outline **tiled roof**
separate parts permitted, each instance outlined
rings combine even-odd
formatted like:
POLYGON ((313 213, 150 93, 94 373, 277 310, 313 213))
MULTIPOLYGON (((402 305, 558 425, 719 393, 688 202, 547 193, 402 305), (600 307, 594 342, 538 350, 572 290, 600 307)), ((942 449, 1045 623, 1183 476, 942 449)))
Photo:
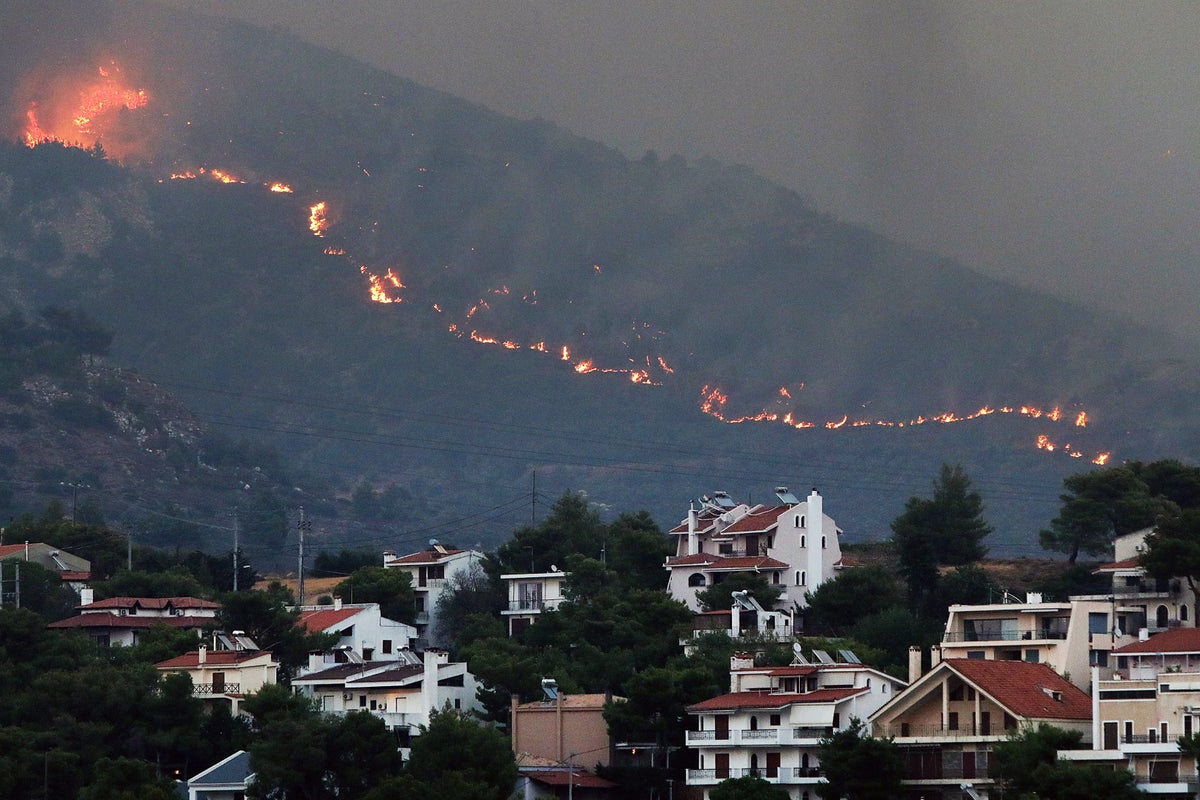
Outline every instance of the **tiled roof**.
POLYGON ((361 612, 362 608, 347 608, 335 609, 331 607, 326 609, 302 611, 300 617, 297 622, 297 626, 314 633, 323 632, 335 627, 361 612))
POLYGON ((375 673, 364 674, 360 678, 351 674, 347 683, 354 683, 359 682, 364 683, 395 682, 423 674, 424 665, 416 665, 404 664, 375 673))
POLYGON ((583 770, 577 768, 572 773, 565 769, 557 769, 555 770, 524 770, 520 774, 534 781, 553 786, 572 786, 581 788, 602 789, 616 789, 619 785, 583 770))
POLYGON ((714 569, 734 571, 749 570, 777 570, 789 568, 787 564, 776 559, 764 556, 727 557, 709 553, 702 553, 685 556, 668 558, 666 564, 667 568, 690 566, 709 566, 714 569))
POLYGON ((764 532, 776 526, 780 515, 790 507, 786 506, 757 506, 736 522, 725 529, 724 533, 745 533, 764 532))
POLYGON ((973 659, 946 659, 942 663, 977 687, 981 691, 1016 714, 1030 719, 1091 719, 1091 697, 1045 664, 1020 661, 973 659), (1060 699, 1051 696, 1050 692, 1058 694, 1060 699))
POLYGON ((87 610, 118 608, 140 608, 158 610, 164 610, 168 608, 186 608, 219 610, 223 607, 220 603, 193 597, 183 597, 152 598, 142 597, 115 597, 97 601, 79 608, 87 610))
MULTIPOLYGON (((203 666, 236 666, 244 662, 264 656, 271 656, 270 651, 230 651, 210 650, 205 653, 205 662, 203 666)), ((156 667, 161 669, 196 668, 200 667, 198 651, 194 651, 157 663, 156 667)))
POLYGON ((852 556, 843 555, 834 565, 835 570, 836 569, 847 567, 855 567, 862 566, 862 562, 858 559, 852 556))
POLYGON ((1123 570, 1138 569, 1142 569, 1137 556, 1120 561, 1103 564, 1093 570, 1093 574, 1110 573, 1123 570))
POLYGON ((415 553, 392 559, 387 562, 389 565, 430 564, 435 564, 450 557, 463 553, 468 551, 460 549, 445 548, 445 552, 439 552, 435 550, 428 550, 415 553))
POLYGON ((1153 635, 1143 641, 1138 641, 1112 651, 1114 655, 1173 653, 1200 653, 1200 629, 1179 627, 1167 630, 1153 635))
POLYGON ((157 625, 186 629, 191 628, 202 628, 213 624, 217 621, 211 617, 183 616, 165 616, 159 617, 119 615, 109 612, 83 614, 51 623, 46 627, 58 629, 98 629, 102 628, 117 629, 147 629, 157 625))
POLYGON ((690 712, 713 711, 759 708, 782 708, 796 704, 812 704, 833 703, 870 690, 865 687, 843 687, 822 689, 804 693, 737 692, 719 696, 688 706, 686 710, 690 712))

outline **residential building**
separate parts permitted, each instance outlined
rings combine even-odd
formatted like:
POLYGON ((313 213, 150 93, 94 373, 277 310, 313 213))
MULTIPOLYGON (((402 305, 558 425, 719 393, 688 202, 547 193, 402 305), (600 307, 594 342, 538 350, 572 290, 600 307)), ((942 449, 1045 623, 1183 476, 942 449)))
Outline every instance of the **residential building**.
POLYGON ((601 800, 610 797, 620 788, 619 784, 604 779, 581 767, 565 765, 554 760, 529 756, 518 756, 517 763, 519 774, 513 797, 519 800, 601 800))
POLYGON ((78 615, 49 624, 48 628, 82 630, 101 646, 135 646, 145 631, 157 625, 163 625, 179 629, 193 630, 199 636, 215 627, 221 603, 192 597, 146 598, 132 597, 118 597, 89 603, 92 589, 83 589, 85 603, 77 607, 78 615))
POLYGON ((1176 627, 1195 627, 1196 594, 1183 578, 1153 578, 1138 562, 1138 558, 1145 549, 1145 539, 1154 529, 1148 528, 1117 537, 1114 541, 1114 560, 1097 568, 1094 573, 1111 575, 1112 583, 1110 591, 1103 595, 1091 596, 1085 599, 1107 600, 1114 605, 1119 629, 1127 634, 1136 635, 1144 629, 1150 634, 1176 627))
POLYGON ((666 560, 665 567, 669 571, 668 590, 672 597, 685 603, 694 611, 702 610, 696 597, 697 592, 720 582, 731 573, 748 571, 763 574, 779 589, 780 597, 772 610, 802 610, 807 604, 807 595, 832 578, 842 564, 839 536, 843 533, 823 510, 823 499, 816 489, 802 502, 784 486, 775 490, 777 503, 753 505, 735 502, 723 491, 701 498, 698 509, 694 503, 683 521, 668 533, 676 537, 676 555, 666 560))
MULTIPOLYGON (((559 692, 553 679, 545 679, 542 684, 546 697, 539 701, 520 703, 516 696, 512 697, 510 731, 513 750, 519 759, 538 758, 549 759, 560 765, 588 768, 598 765, 607 766, 612 762, 612 747, 603 713, 607 697, 602 694, 584 694, 570 695, 559 692)), ((612 697, 613 702, 624 702, 624 698, 612 697)))
POLYGON ((795 615, 790 611, 767 611, 754 598, 744 591, 732 592, 732 602, 730 610, 719 610, 699 613, 694 616, 691 636, 681 642, 686 656, 692 655, 700 638, 713 633, 737 640, 759 640, 790 640, 794 633, 793 620, 795 615))
POLYGON ((988 800, 996 783, 990 770, 992 747, 1012 733, 1045 724, 1080 732, 1085 743, 1091 741, 1092 704, 1090 696, 1044 663, 990 659, 936 659, 935 666, 869 717, 874 736, 894 738, 906 760, 905 797, 960 800, 967 785, 973 796, 988 800))
POLYGON ((556 609, 563 600, 563 586, 567 573, 556 569, 552 566, 551 571, 535 573, 512 573, 500 575, 501 579, 506 585, 508 600, 507 608, 501 614, 507 618, 510 636, 516 635, 534 622, 543 611, 556 609))
POLYGON ((378 716, 406 742, 409 736, 416 734, 418 726, 429 724, 431 710, 439 710, 446 706, 463 711, 481 711, 482 707, 476 696, 477 681, 464 662, 450 662, 447 651, 427 649, 421 656, 408 649, 395 653, 391 660, 357 661, 327 666, 318 654, 311 655, 309 667, 291 681, 293 689, 316 701, 325 713, 342 714, 354 711, 367 711, 378 716))
POLYGON ((186 673, 192 678, 194 694, 210 704, 226 703, 232 715, 240 713, 241 703, 246 696, 258 691, 264 686, 277 683, 278 663, 271 652, 253 649, 212 650, 202 646, 197 650, 157 663, 156 668, 163 673, 186 673))
POLYGON ((248 787, 253 780, 254 774, 250 767, 250 757, 247 751, 239 750, 189 779, 186 783, 186 800, 245 800, 248 787))
POLYGON ((1139 788, 1156 797, 1195 798, 1200 782, 1196 758, 1181 753, 1177 741, 1179 737, 1200 733, 1200 630, 1189 627, 1169 629, 1124 646, 1113 652, 1113 669, 1110 677, 1104 680, 1098 668, 1094 674, 1092 750, 1063 752, 1059 756, 1075 761, 1104 764, 1134 772, 1139 788))
POLYGON ((298 625, 310 633, 323 633, 336 635, 339 639, 333 649, 324 654, 325 663, 337 663, 346 661, 346 652, 356 653, 360 660, 394 660, 400 652, 412 647, 417 639, 417 630, 414 626, 383 617, 378 603, 345 604, 336 596, 331 605, 301 606, 298 625))
POLYGON ((428 550, 397 557, 394 551, 385 551, 383 555, 383 567, 390 569, 402 569, 411 576, 417 607, 416 628, 422 643, 429 642, 440 643, 436 634, 437 603, 452 578, 460 573, 469 574, 481 561, 484 554, 478 551, 445 547, 433 540, 428 550))
POLYGON ((62 581, 79 594, 83 591, 91 577, 90 561, 62 550, 47 543, 33 542, 25 542, 17 544, 0 545, 0 599, 5 603, 15 602, 13 594, 19 562, 34 563, 59 575, 62 581))
POLYGON ((711 788, 730 777, 759 776, 786 789, 793 800, 810 800, 817 797, 816 787, 822 780, 818 755, 819 740, 837 730, 845 729, 855 717, 864 720, 902 690, 906 683, 857 661, 850 652, 841 654, 848 660, 838 663, 823 651, 813 651, 820 663, 813 664, 800 657, 788 667, 755 667, 751 654, 736 654, 731 661, 729 693, 694 704, 686 709, 694 722, 686 735, 686 746, 695 752, 697 768, 686 770, 686 785, 702 790, 706 799, 711 788))
POLYGON ((1123 630, 1118 606, 1111 597, 1073 598, 1065 602, 1046 602, 1040 593, 1028 593, 1024 603, 1006 594, 1002 603, 950 606, 941 648, 941 657, 945 659, 974 659, 1020 661, 1046 664, 1085 691, 1089 685, 1091 665, 1106 665, 1113 648, 1135 640, 1123 630))

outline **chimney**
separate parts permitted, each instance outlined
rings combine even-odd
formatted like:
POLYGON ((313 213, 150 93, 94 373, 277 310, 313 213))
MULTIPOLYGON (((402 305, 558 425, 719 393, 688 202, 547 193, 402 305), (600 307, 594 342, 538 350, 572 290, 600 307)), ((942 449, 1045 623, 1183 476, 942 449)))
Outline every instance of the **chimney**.
POLYGON ((394 559, 396 556, 395 550, 384 550, 382 554, 383 558, 383 565, 386 566, 390 560, 394 559))
POLYGON ((807 571, 806 580, 808 592, 815 591, 825 580, 824 560, 825 553, 822 544, 822 538, 824 534, 823 519, 823 506, 822 497, 814 486, 807 500, 805 512, 806 517, 807 571))
POLYGON ((512 750, 515 755, 519 753, 518 745, 519 739, 518 723, 519 717, 517 709, 520 703, 519 695, 513 692, 510 696, 510 733, 512 750))
POLYGON ((89 587, 83 587, 80 591, 80 605, 91 605, 94 601, 94 590, 89 587))
POLYGON ((933 645, 930 650, 930 668, 933 669, 942 661, 942 651, 940 645, 933 645))
POLYGON ((735 693, 739 691, 741 677, 737 674, 737 670, 754 668, 754 655, 750 652, 736 652, 731 656, 730 663, 730 692, 735 693))
POLYGON ((423 665, 424 669, 422 687, 425 712, 438 709, 440 705, 438 678, 439 666, 448 663, 448 652, 441 650, 430 648, 423 652, 423 665))
POLYGON ((687 555, 694 555, 698 553, 698 540, 697 529, 698 525, 697 516, 697 512, 693 504, 689 506, 688 521, 687 555))
POLYGON ((203 645, 201 645, 198 650, 198 657, 197 662, 199 666, 202 666, 206 663, 207 647, 203 645))
POLYGON ((910 684, 919 679, 922 674, 922 652, 920 646, 910 646, 908 652, 908 681, 910 684))
POLYGON ((333 596, 333 610, 338 611, 342 610, 342 598, 339 596, 333 596))

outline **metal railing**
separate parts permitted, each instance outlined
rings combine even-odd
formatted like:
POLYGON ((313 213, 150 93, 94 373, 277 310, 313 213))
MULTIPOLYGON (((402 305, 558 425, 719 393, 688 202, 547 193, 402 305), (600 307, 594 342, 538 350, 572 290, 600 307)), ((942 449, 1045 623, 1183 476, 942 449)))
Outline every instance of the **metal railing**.
POLYGON ((741 739, 745 740, 776 741, 778 738, 778 729, 743 729, 739 731, 741 739))
POLYGON ((219 684, 198 684, 194 686, 193 695, 216 695, 237 694, 241 693, 240 683, 232 683, 226 682, 219 684))
POLYGON ((1064 640, 1068 637, 1066 631, 1040 629, 1021 629, 1002 631, 955 631, 944 633, 943 643, 988 642, 1048 641, 1064 640))

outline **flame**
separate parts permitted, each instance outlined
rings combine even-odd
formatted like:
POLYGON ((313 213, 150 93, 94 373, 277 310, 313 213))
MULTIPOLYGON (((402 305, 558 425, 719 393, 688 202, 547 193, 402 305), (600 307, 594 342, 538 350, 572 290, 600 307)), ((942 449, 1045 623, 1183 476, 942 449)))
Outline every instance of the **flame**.
POLYGON ((320 237, 324 236, 328 226, 326 214, 327 208, 326 202, 320 201, 309 208, 309 229, 315 236, 320 237))
POLYGON ((1092 463, 1098 465, 1102 466, 1107 464, 1111 456, 1111 452, 1102 452, 1092 459, 1092 463))
POLYGON ((271 192, 280 193, 293 193, 293 188, 286 184, 279 182, 275 182, 270 184, 266 184, 271 192))
POLYGON ((1077 416, 1075 422, 1075 427, 1086 427, 1088 422, 1088 416, 1086 411, 1081 411, 1077 416))
MULTIPOLYGON (((147 89, 128 86, 119 64, 113 61, 96 69, 99 77, 84 83, 77 91, 77 99, 64 107, 49 109, 37 100, 31 101, 25 113, 26 124, 23 136, 25 143, 31 147, 45 141, 56 141, 66 143, 95 144, 105 140, 105 135, 113 132, 121 111, 130 111, 142 108, 149 104, 150 96, 147 89)), ((110 141, 106 150, 114 149, 110 141)))
POLYGON ((402 302, 402 298, 393 295, 389 290, 389 286, 397 290, 406 288, 400 279, 390 267, 382 277, 368 271, 365 265, 360 267, 360 272, 367 277, 371 302, 386 304, 402 302))
POLYGON ((210 171, 211 177, 219 182, 227 184, 244 184, 245 181, 221 170, 214 169, 210 171))

